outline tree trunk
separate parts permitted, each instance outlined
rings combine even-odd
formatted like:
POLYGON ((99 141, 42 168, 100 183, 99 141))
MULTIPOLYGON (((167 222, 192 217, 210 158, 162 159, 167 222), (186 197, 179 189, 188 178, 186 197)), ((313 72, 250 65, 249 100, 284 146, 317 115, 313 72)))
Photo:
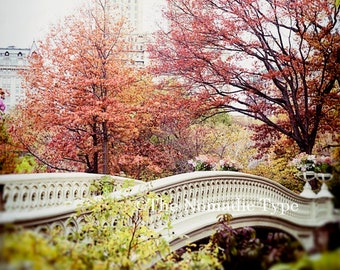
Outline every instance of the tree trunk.
POLYGON ((109 160, 108 155, 108 142, 109 144, 108 135, 107 122, 103 122, 102 124, 103 134, 103 146, 102 144, 103 150, 103 174, 108 174, 109 172, 108 164, 109 160))
MULTIPOLYGON (((92 169, 93 173, 99 173, 98 168, 99 157, 97 149, 93 154, 93 167, 92 169)), ((97 148, 98 144, 97 127, 96 123, 95 125, 94 123, 93 130, 94 131, 93 133, 94 135, 92 136, 93 140, 93 146, 95 150, 96 148, 97 148)))

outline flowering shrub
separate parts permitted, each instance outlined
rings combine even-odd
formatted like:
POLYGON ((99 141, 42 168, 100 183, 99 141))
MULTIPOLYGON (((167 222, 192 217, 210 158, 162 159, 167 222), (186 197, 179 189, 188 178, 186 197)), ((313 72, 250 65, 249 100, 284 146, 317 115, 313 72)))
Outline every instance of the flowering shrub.
POLYGON ((290 165, 296 167, 300 172, 313 171, 319 173, 327 173, 331 172, 331 167, 332 162, 331 157, 310 155, 305 153, 301 153, 295 157, 291 162, 290 165))
POLYGON ((237 171, 241 169, 242 167, 243 166, 236 161, 229 159, 222 159, 217 162, 212 158, 208 157, 204 155, 199 155, 199 156, 194 158, 194 159, 188 161, 189 164, 192 165, 195 171, 209 171, 213 170, 228 171, 237 171))
POLYGON ((1 120, 1 116, 4 112, 6 108, 6 107, 2 99, 0 97, 0 118, 1 120))
POLYGON ((310 155, 305 153, 301 153, 295 157, 291 162, 291 165, 297 168, 298 170, 303 172, 308 171, 314 171, 315 167, 316 160, 316 156, 314 155, 310 155))
POLYGON ((242 165, 236 161, 229 159, 222 159, 218 162, 218 166, 217 168, 218 170, 227 171, 240 171, 238 170, 242 169, 242 165))
POLYGON ((318 173, 331 173, 332 171, 332 159, 330 157, 326 156, 321 156, 316 158, 315 168, 314 171, 318 173))
POLYGON ((4 112, 6 107, 2 99, 0 99, 0 111, 4 112))
POLYGON ((204 155, 199 155, 199 156, 194 158, 194 159, 188 161, 189 164, 192 165, 195 171, 209 171, 213 170, 214 166, 214 164, 213 160, 204 155))

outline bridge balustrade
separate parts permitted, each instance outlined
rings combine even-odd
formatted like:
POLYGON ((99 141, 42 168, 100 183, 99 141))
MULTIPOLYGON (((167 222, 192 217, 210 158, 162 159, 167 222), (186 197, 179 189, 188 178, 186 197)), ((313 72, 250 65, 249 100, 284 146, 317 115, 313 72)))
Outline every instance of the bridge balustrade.
MULTIPOLYGON (((170 196, 171 200, 170 204, 162 207, 167 208, 171 213, 171 219, 173 223, 178 223, 189 219, 193 216, 208 212, 225 213, 231 213, 234 217, 241 216, 266 216, 284 219, 295 224, 317 226, 333 218, 333 206, 330 198, 304 198, 292 192, 279 184, 268 179, 252 175, 234 172, 215 172, 196 172, 188 174, 177 175, 154 181, 149 185, 149 190, 162 195, 170 196)), ((163 225, 155 223, 153 227, 158 228, 163 225)))
MULTIPOLYGON (((273 224, 278 228, 284 228, 288 226, 288 232, 297 237, 304 235, 305 246, 309 248, 313 246, 313 230, 326 224, 336 221, 331 197, 321 192, 317 195, 306 198, 292 192, 279 184, 268 179, 252 175, 236 172, 208 171, 210 172, 196 172, 176 175, 148 182, 135 181, 135 186, 129 191, 122 192, 118 188, 113 191, 112 196, 129 196, 138 194, 142 192, 155 192, 160 197, 155 203, 160 204, 164 211, 170 211, 170 218, 173 225, 171 243, 175 243, 173 247, 179 247, 184 244, 179 239, 180 235, 196 232, 196 240, 206 236, 206 232, 199 234, 200 230, 206 230, 217 221, 216 217, 220 214, 230 213, 238 221, 240 226, 251 225, 269 225, 273 224), (162 195, 170 196, 170 204, 162 201, 162 195)), ((81 226, 82 217, 69 218, 74 215, 82 201, 91 196, 90 187, 92 181, 99 180, 103 175, 80 173, 49 173, 45 174, 7 175, 0 176, 1 209, 0 214, 0 226, 8 223, 12 223, 38 230, 45 230, 60 225, 66 233, 76 230, 81 226)), ((165 225, 161 219, 150 211, 150 226, 158 231, 162 231, 165 225)), ((112 176, 117 183, 122 183, 126 178, 112 176)))
MULTIPOLYGON (((0 175, 0 211, 13 212, 22 212, 55 207, 82 200, 92 195, 90 189, 91 184, 92 182, 100 179, 103 175, 98 174, 80 173, 43 173, 39 174, 24 174, 0 175)), ((112 179, 118 182, 123 182, 126 178, 116 176, 112 179)))

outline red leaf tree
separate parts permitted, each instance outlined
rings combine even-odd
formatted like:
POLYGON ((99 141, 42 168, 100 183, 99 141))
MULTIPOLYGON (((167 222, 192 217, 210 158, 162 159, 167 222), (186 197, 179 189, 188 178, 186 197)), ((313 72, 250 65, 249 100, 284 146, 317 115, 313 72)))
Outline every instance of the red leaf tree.
POLYGON ((120 97, 125 90, 137 85, 141 79, 140 75, 127 65, 127 58, 126 53, 129 48, 127 41, 127 27, 123 19, 113 19, 114 14, 112 8, 101 1, 97 1, 93 7, 81 10, 79 14, 68 17, 62 24, 55 26, 45 40, 40 44, 38 54, 31 57, 29 71, 24 73, 28 88, 27 99, 21 107, 21 120, 15 119, 15 132, 28 151, 52 168, 70 170, 86 168, 88 172, 109 172, 109 146, 112 141, 119 142, 129 137, 133 132, 134 121, 131 115, 135 109, 133 105, 121 100, 120 97), (130 132, 124 133, 120 129, 127 130, 131 126, 130 132))
POLYGON ((155 72, 179 77, 190 91, 205 96, 209 102, 214 101, 214 105, 223 108, 227 111, 235 111, 261 121, 263 125, 257 127, 257 139, 266 144, 283 135, 295 141, 301 151, 311 153, 319 132, 335 132, 339 127, 339 123, 336 119, 335 106, 339 101, 340 54, 339 9, 332 0, 299 0, 293 1, 273 0, 167 0, 168 6, 164 16, 168 19, 168 29, 158 33, 156 44, 150 48, 156 61, 155 72))
POLYGON ((12 119, 12 127, 11 132, 26 150, 51 169, 56 170, 81 171, 116 174, 122 172, 134 178, 142 178, 169 173, 174 169, 172 156, 174 152, 168 145, 152 142, 152 136, 162 131, 161 125, 169 114, 176 113, 177 119, 186 125, 195 114, 195 110, 190 110, 186 113, 180 113, 179 106, 188 99, 180 92, 160 92, 152 81, 152 77, 143 70, 131 65, 128 24, 116 14, 109 1, 95 0, 90 7, 82 9, 80 13, 69 17, 61 24, 54 27, 44 41, 40 43, 38 52, 31 57, 29 69, 23 73, 27 90, 27 98, 19 107, 12 119), (161 104, 168 99, 176 100, 179 104, 161 104))

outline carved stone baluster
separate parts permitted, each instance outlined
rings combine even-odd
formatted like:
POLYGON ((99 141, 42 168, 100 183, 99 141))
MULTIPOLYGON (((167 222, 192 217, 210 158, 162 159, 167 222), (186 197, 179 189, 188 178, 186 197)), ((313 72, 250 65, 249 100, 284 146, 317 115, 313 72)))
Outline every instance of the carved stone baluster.
POLYGON ((239 193, 238 192, 238 187, 237 182, 233 179, 234 180, 230 181, 230 190, 229 195, 231 198, 231 204, 234 205, 237 203, 237 198, 239 193))
POLYGON ((254 186, 252 182, 250 181, 248 181, 248 190, 249 202, 252 207, 255 207, 256 201, 256 192, 257 192, 254 188, 254 186))
POLYGON ((208 210, 209 204, 209 187, 208 183, 204 183, 202 184, 204 188, 203 191, 204 189, 203 197, 202 195, 203 199, 204 203, 203 202, 204 206, 204 211, 208 211, 209 209, 208 210))
POLYGON ((24 185, 21 193, 21 200, 22 206, 19 208, 24 209, 28 209, 29 207, 29 187, 26 185, 24 185))
POLYGON ((210 187, 211 193, 210 198, 211 196, 211 203, 215 203, 214 204, 218 202, 217 200, 216 191, 216 182, 213 180, 211 180, 210 183, 210 187))
POLYGON ((200 212, 201 212, 205 211, 206 204, 205 195, 205 187, 204 183, 200 182, 199 183, 199 194, 198 198, 200 206, 200 212))
POLYGON ((6 211, 13 211, 15 209, 14 204, 14 194, 19 192, 15 189, 18 189, 13 185, 6 185, 5 187, 4 198, 5 202, 6 200, 6 204, 5 207, 6 211))
POLYGON ((46 184, 44 184, 40 183, 38 187, 38 196, 37 200, 38 198, 37 204, 38 208, 44 208, 42 207, 47 206, 47 188, 46 184))
POLYGON ((200 212, 201 210, 202 204, 200 194, 200 184, 196 182, 194 186, 195 186, 194 193, 194 202, 196 206, 195 207, 195 213, 200 212))
POLYGON ((36 184, 32 184, 34 185, 31 185, 30 190, 31 191, 30 194, 30 208, 33 209, 38 207, 39 203, 39 190, 37 185, 36 184))
POLYGON ((212 200, 211 187, 211 183, 208 181, 206 181, 205 193, 206 209, 208 212, 209 210, 209 205, 210 205, 212 200))
POLYGON ((171 220, 174 221, 178 219, 177 198, 176 190, 174 188, 170 189, 171 204, 175 206, 171 208, 171 220))
POLYGON ((81 193, 81 199, 85 199, 91 195, 89 194, 90 192, 89 190, 90 186, 91 185, 87 184, 88 183, 84 181, 80 191, 81 193))
POLYGON ((189 215, 189 209, 190 207, 188 206, 189 190, 187 185, 183 185, 182 188, 182 201, 181 199, 182 210, 181 217, 184 218, 189 215))
POLYGON ((64 200, 64 198, 63 194, 64 194, 63 190, 63 186, 61 182, 59 180, 56 185, 56 189, 55 198, 56 205, 60 205, 64 200))
POLYGON ((64 201, 71 201, 72 199, 72 188, 70 183, 64 183, 63 190, 64 188, 63 197, 64 201))
POLYGON ((52 182, 50 182, 49 185, 47 192, 48 200, 48 206, 51 206, 55 204, 56 200, 56 187, 54 183, 52 182))
POLYGON ((72 190, 73 200, 76 200, 80 198, 79 193, 80 195, 80 185, 78 183, 74 183, 73 187, 72 185, 72 190))
POLYGON ((228 181, 224 180, 222 184, 223 188, 222 199, 223 203, 226 205, 231 203, 231 194, 230 185, 230 181, 228 181))
POLYGON ((187 214, 187 210, 186 201, 188 196, 187 191, 188 190, 186 185, 182 185, 181 188, 181 198, 180 202, 181 208, 181 212, 180 216, 181 218, 185 218, 187 214))
POLYGON ((216 189, 216 196, 215 194, 216 202, 220 204, 221 204, 221 180, 219 179, 215 181, 216 189))
POLYGON ((195 195, 194 184, 191 183, 189 186, 188 193, 188 198, 187 198, 189 203, 191 204, 189 205, 188 206, 188 215, 192 215, 196 212, 196 208, 197 210, 195 199, 194 201, 195 195))

